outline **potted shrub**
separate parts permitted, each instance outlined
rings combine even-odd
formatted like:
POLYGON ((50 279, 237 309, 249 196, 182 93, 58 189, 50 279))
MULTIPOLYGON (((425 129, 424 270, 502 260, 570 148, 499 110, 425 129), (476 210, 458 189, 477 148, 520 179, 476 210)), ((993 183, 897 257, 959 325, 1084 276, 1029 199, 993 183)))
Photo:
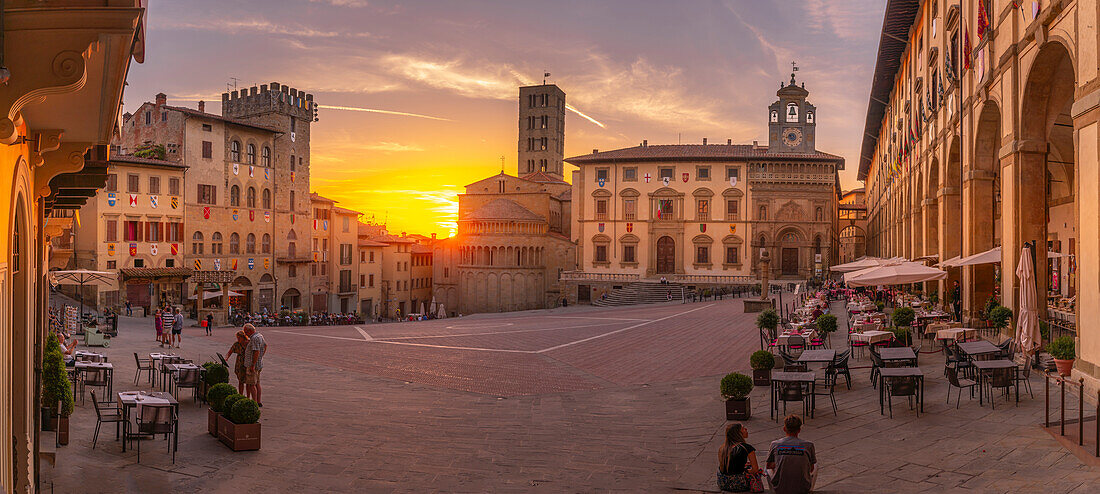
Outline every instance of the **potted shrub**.
POLYGON ((766 309, 758 315, 756 322, 758 328, 767 330, 770 332, 774 332, 777 328, 779 323, 779 319, 778 315, 774 309, 766 309))
POLYGON ((219 439, 233 451, 260 450, 260 438, 261 426, 258 422, 260 415, 260 410, 256 402, 238 394, 227 398, 224 402, 226 413, 220 416, 218 430, 219 439), (235 397, 241 398, 231 399, 235 397))
POLYGON ((1003 306, 998 305, 991 309, 988 314, 988 320, 993 327, 999 331, 1005 328, 1011 320, 1013 313, 1011 309, 1003 306))
POLYGON ((225 399, 232 395, 237 394, 236 389, 231 385, 227 383, 217 383, 210 387, 206 394, 206 399, 210 406, 208 410, 208 432, 213 436, 218 437, 218 419, 224 412, 223 408, 225 399))
POLYGON ((837 319, 835 315, 829 314, 822 314, 816 321, 816 326, 818 331, 824 334, 826 338, 830 340, 829 342, 831 347, 831 334, 837 330, 837 319))
POLYGON ((1073 338, 1069 336, 1062 336, 1051 342, 1047 347, 1047 352, 1054 358, 1055 364, 1059 374, 1064 377, 1070 376, 1075 358, 1075 343, 1073 338))
POLYGON ((1039 329, 1041 338, 1041 342, 1042 341, 1050 342, 1050 328, 1048 323, 1040 318, 1039 323, 1039 329))
POLYGON ((771 373, 775 365, 775 359, 773 354, 764 350, 759 350, 750 355, 750 365, 753 370, 753 384, 757 386, 769 386, 771 373))
POLYGON ((730 373, 723 378, 720 384, 721 394, 726 404, 726 416, 727 420, 746 420, 750 418, 751 414, 751 410, 750 401, 748 395, 751 391, 753 387, 753 383, 752 379, 745 375, 740 373, 730 373))
POLYGON ((227 367, 217 362, 209 362, 203 365, 205 370, 203 374, 202 388, 200 395, 204 397, 209 389, 216 384, 229 382, 229 371, 227 367))
POLYGON ((48 336, 43 357, 42 380, 42 429, 55 431, 58 444, 64 445, 68 444, 68 418, 74 410, 74 403, 71 383, 68 378, 63 358, 57 338, 48 336))

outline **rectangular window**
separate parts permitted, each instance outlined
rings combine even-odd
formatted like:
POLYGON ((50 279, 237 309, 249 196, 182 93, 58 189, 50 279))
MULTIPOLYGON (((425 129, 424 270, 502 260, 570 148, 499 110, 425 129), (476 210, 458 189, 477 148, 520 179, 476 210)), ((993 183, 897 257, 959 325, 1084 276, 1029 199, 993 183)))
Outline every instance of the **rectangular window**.
POLYGON ((704 221, 709 219, 709 200, 705 199, 698 199, 697 202, 697 210, 696 219, 699 220, 704 221))
POLYGON ((212 151, 212 141, 202 141, 202 159, 212 159, 213 152, 212 151))
POLYGON ((142 227, 141 222, 132 220, 124 221, 124 241, 131 242, 140 242, 142 239, 142 227))
POLYGON ((739 200, 735 199, 727 199, 726 204, 726 216, 727 220, 735 220, 739 219, 739 200))
POLYGON ((711 177, 710 172, 710 166, 703 166, 701 167, 697 167, 697 171, 696 180, 709 181, 711 177))
POLYGON ((107 242, 113 242, 117 241, 117 220, 110 219, 105 221, 105 225, 106 229, 105 238, 107 242))
POLYGON ((597 199, 596 202, 596 220, 607 220, 607 199, 597 199))
POLYGON ((623 169, 623 182, 637 182, 637 167, 628 167, 623 169))
POLYGON ((128 174, 127 178, 128 182, 127 191, 129 193, 140 193, 140 179, 139 175, 135 174, 128 174))
POLYGON ((601 179, 605 181, 605 183, 608 179, 609 170, 606 168, 601 168, 596 170, 596 175, 597 181, 601 180, 601 179))
POLYGON ((110 260, 112 261, 107 261, 106 266, 107 269, 116 269, 117 265, 117 261, 116 261, 110 260))
POLYGON ((158 242, 163 240, 163 224, 158 221, 145 222, 145 240, 151 242, 158 242))
POLYGON ((202 124, 202 130, 206 132, 211 132, 212 130, 212 125, 210 124, 202 124))
POLYGON ((659 220, 670 220, 674 219, 673 200, 671 199, 660 199, 658 202, 658 207, 657 216, 659 220))
POLYGON ((629 221, 635 220, 636 214, 636 199, 624 199, 624 220, 629 221))
POLYGON ((728 180, 736 178, 739 179, 739 167, 726 167, 726 179, 728 180))
POLYGON ((180 192, 180 182, 179 178, 169 178, 169 195, 178 196, 180 192))
POLYGON ((198 187, 197 202, 200 204, 208 204, 212 205, 216 204, 216 186, 212 185, 199 184, 198 187))
POLYGON ((375 275, 371 273, 368 277, 368 287, 369 287, 373 288, 375 283, 375 275))
POLYGON ((140 268, 145 267, 144 264, 144 259, 139 258, 135 258, 133 262, 134 262, 134 267, 136 268, 140 268))
POLYGON ((738 247, 732 246, 726 246, 726 255, 725 264, 740 264, 739 257, 739 251, 738 247))
POLYGON ((168 222, 165 226, 165 232, 164 239, 169 242, 178 242, 182 240, 182 223, 178 222, 168 222))
POLYGON ((365 288, 366 286, 366 276, 362 274, 360 275, 359 284, 360 288, 365 288))
POLYGON ((151 114, 150 112, 146 112, 145 115, 145 123, 146 125, 150 125, 152 120, 151 119, 151 114))
POLYGON ((623 251, 622 262, 629 263, 635 262, 635 252, 636 246, 631 244, 632 245, 623 245, 623 251))
POLYGON ((290 264, 288 267, 288 277, 292 278, 296 278, 297 276, 297 266, 294 264, 290 264))
POLYGON ((175 267, 175 260, 170 258, 165 260, 165 267, 175 267))
POLYGON ((105 190, 109 192, 116 192, 118 189, 117 178, 117 174, 109 174, 107 178, 107 182, 105 186, 105 190))
POLYGON ((595 262, 607 262, 607 245, 595 245, 595 262))
POLYGON ((659 170, 659 179, 667 178, 674 181, 674 168, 670 167, 661 167, 659 170))
POLYGON ((345 232, 349 232, 349 227, 350 223, 348 217, 344 217, 343 219, 342 217, 342 231, 345 232))
POLYGON ((166 112, 162 112, 162 117, 161 121, 165 122, 167 121, 168 113, 166 112))
POLYGON ((709 264, 709 247, 705 246, 696 246, 696 264, 709 264))
POLYGON ((369 261, 370 263, 374 263, 375 261, 375 252, 371 251, 370 253, 369 251, 369 261))
POLYGON ((160 194, 160 177, 154 176, 149 176, 149 187, 148 194, 160 194))

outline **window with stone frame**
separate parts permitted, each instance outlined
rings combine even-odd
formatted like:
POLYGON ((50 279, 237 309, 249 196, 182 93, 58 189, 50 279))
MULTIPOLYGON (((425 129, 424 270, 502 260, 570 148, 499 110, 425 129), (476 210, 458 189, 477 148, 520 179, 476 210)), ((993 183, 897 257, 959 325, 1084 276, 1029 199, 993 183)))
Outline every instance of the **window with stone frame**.
POLYGON ((108 174, 107 181, 105 186, 105 190, 109 192, 116 192, 118 189, 118 179, 117 174, 108 174))
POLYGON ((711 180, 711 166, 696 166, 696 180, 701 181, 707 181, 711 180))
POLYGON ((197 187, 197 202, 200 204, 207 204, 212 205, 216 204, 216 186, 212 185, 200 184, 197 187))
POLYGON ((230 206, 235 207, 239 206, 240 202, 240 189, 238 185, 233 185, 230 189, 230 196, 229 198, 230 206))
POLYGON ((262 149, 261 160, 262 158, 261 164, 265 167, 271 167, 271 148, 265 145, 262 149))
POLYGON ((212 159, 213 154, 212 149, 212 141, 201 141, 201 157, 204 159, 212 159))
POLYGON ((709 220, 709 199, 696 199, 697 206, 696 211, 696 220, 701 221, 705 221, 709 220))
POLYGON ((623 219, 626 221, 634 221, 636 217, 636 198, 625 198, 623 201, 623 212, 624 210, 623 219))
POLYGON ((192 255, 202 255, 204 252, 204 236, 201 232, 197 231, 193 233, 192 242, 192 255))
POLYGON ((127 174, 127 193, 140 193, 140 179, 139 175, 135 174, 127 174))
POLYGON ((637 182, 637 167, 625 167, 623 170, 623 175, 622 180, 625 182, 637 182))
POLYGON ((169 180, 168 193, 173 196, 178 196, 180 193, 180 179, 172 176, 169 180))
POLYGON ((622 249, 623 250, 622 257, 622 263, 636 263, 636 244, 623 244, 622 249))
POLYGON ((251 143, 247 145, 247 163, 253 166, 256 162, 256 149, 255 145, 251 143))
POLYGON ((709 246, 703 245, 696 245, 696 255, 695 264, 710 264, 710 253, 709 246))
POLYGON ((607 199, 597 199, 595 204, 596 208, 596 220, 606 220, 608 216, 607 211, 608 207, 608 203, 607 199))
POLYGON ((657 220, 666 220, 666 221, 675 219, 674 212, 673 199, 659 199, 657 203, 657 220))
POLYGON ((602 180, 606 183, 609 177, 609 168, 597 168, 596 171, 596 177, 597 181, 602 180))
POLYGON ((237 140, 232 140, 230 146, 230 160, 237 163, 241 162, 241 143, 237 140))
POLYGON ((739 199, 726 199, 726 218, 728 221, 739 220, 739 199))
POLYGON ((229 254, 240 254, 240 237, 237 232, 233 232, 230 236, 229 245, 229 254))
POLYGON ((251 208, 256 208, 256 192, 255 188, 250 186, 247 190, 246 195, 246 207, 251 208))
POLYGON ((726 180, 728 181, 735 178, 739 179, 739 167, 733 166, 726 166, 726 180))
POLYGON ((246 238, 245 249, 245 253, 251 254, 255 253, 256 235, 250 232, 246 238))
POLYGON ((658 171, 658 179, 662 179, 667 178, 671 181, 675 181, 675 175, 674 177, 675 169, 672 167, 660 167, 658 171))
POLYGON ((739 246, 725 246, 725 264, 736 265, 741 264, 739 254, 739 246))
POLYGON ((217 255, 222 254, 223 250, 223 238, 220 232, 214 232, 211 237, 210 253, 213 255, 217 255))
POLYGON ((262 238, 261 243, 261 253, 267 254, 270 253, 271 247, 271 238, 270 234, 265 233, 262 238))
POLYGON ((149 185, 148 194, 160 194, 160 176, 150 176, 148 181, 149 185))
POLYGON ((596 244, 594 247, 594 262, 599 263, 608 263, 608 244, 596 244))

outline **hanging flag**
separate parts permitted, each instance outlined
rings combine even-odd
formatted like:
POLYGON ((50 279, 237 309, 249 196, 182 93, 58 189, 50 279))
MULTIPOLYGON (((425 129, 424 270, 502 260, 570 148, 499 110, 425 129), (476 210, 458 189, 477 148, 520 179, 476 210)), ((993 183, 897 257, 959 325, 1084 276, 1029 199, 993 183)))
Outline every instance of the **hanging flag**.
POLYGON ((264 173, 265 171, 265 180, 270 180, 270 168, 265 168, 264 173))
POLYGON ((248 170, 249 177, 254 177, 254 167, 253 165, 249 165, 248 170))
POLYGON ((323 220, 323 230, 327 232, 328 220, 323 220))
POLYGON ((986 10, 984 1, 978 1, 977 35, 980 42, 984 37, 989 27, 989 23, 988 14, 986 10))
POLYGON ((173 209, 177 209, 178 207, 178 198, 173 196, 170 200, 171 208, 173 209))
POLYGON ((971 66, 971 58, 972 50, 970 42, 968 28, 964 29, 964 50, 963 54, 964 60, 964 70, 969 70, 971 66))
POLYGON ((254 258, 248 258, 247 263, 249 271, 254 269, 254 258))
POLYGON ((107 250, 109 256, 114 256, 115 254, 115 244, 113 243, 108 243, 107 250))
POLYGON ((108 206, 112 206, 111 207, 115 206, 117 201, 117 197, 115 192, 109 192, 107 195, 107 200, 108 206))
POLYGON ((178 244, 176 243, 172 243, 171 246, 171 254, 174 255, 178 255, 178 244))
POLYGON ((239 173, 239 164, 235 163, 233 164, 232 165, 232 171, 234 175, 238 175, 239 173))
POLYGON ((137 244, 135 243, 130 243, 129 246, 129 255, 132 256, 136 256, 137 254, 137 244))
POLYGON ((293 182, 295 178, 295 172, 292 171, 290 174, 290 178, 291 182, 293 182))
POLYGON ((210 208, 208 207, 203 207, 203 215, 204 219, 209 219, 210 217, 210 208))
POLYGON ((319 254, 317 251, 313 251, 313 261, 316 262, 319 260, 319 254))
POLYGON ((158 196, 156 195, 150 195, 150 204, 151 208, 155 208, 154 209, 158 207, 158 196))
POLYGON ((129 205, 132 207, 136 207, 138 202, 138 198, 137 194, 129 194, 129 205))
POLYGON ((316 230, 317 228, 317 221, 315 218, 313 221, 313 229, 316 230))
POLYGON ((158 255, 158 245, 154 243, 150 245, 150 254, 154 256, 158 255))
POLYGON ((236 271, 238 268, 238 259, 235 258, 231 260, 231 270, 236 271))

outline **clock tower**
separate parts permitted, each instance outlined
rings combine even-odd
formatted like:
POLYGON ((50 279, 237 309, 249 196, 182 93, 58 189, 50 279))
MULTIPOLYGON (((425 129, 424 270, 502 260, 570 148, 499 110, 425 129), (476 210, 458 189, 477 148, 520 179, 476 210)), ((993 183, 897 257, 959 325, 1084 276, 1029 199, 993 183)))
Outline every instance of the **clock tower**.
POLYGON ((769 152, 776 153, 811 153, 815 151, 815 138, 816 108, 806 101, 808 94, 804 87, 796 84, 794 72, 788 85, 781 83, 781 87, 777 92, 778 100, 769 106, 769 152))

